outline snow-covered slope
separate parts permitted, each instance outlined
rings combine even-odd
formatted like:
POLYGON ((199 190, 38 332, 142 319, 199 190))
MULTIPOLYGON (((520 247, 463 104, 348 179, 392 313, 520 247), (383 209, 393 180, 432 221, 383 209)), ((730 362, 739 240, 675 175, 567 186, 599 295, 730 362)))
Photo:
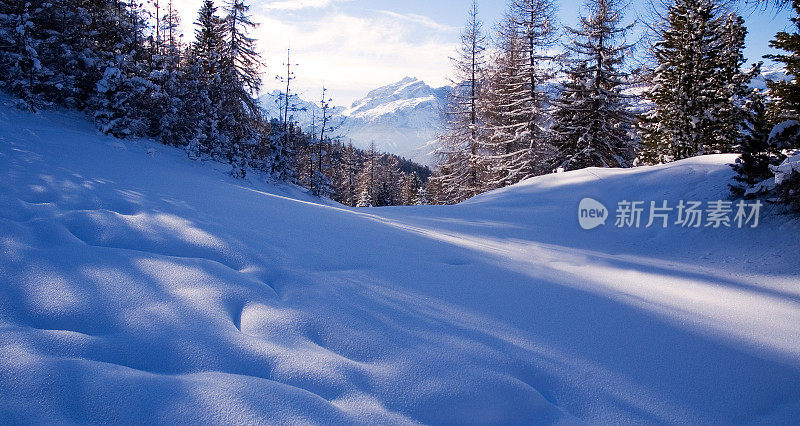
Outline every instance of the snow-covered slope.
MULTIPOLYGON (((419 79, 409 77, 398 82, 370 91, 365 97, 354 102, 349 108, 337 107, 332 110, 332 124, 339 127, 337 133, 344 137, 345 141, 352 141, 356 147, 367 149, 373 141, 377 150, 402 156, 424 165, 433 165, 437 159, 433 154, 437 146, 433 143, 441 132, 444 124, 443 110, 450 87, 432 88, 419 79)), ((312 121, 312 111, 319 118, 321 113, 317 104, 299 98, 295 103, 301 111, 295 113, 295 119, 305 128, 310 128, 312 121)), ((275 92, 261 96, 260 102, 270 117, 279 117, 279 108, 275 101, 280 93, 275 92)))
POLYGON ((624 170, 587 170, 542 177, 481 196, 459 206, 356 209, 318 203, 293 188, 233 180, 215 166, 189 162, 180 151, 144 141, 122 142, 97 135, 90 125, 68 115, 46 113, 34 116, 0 108, 0 423, 325 423, 455 423, 536 424, 564 422, 710 424, 750 423, 791 424, 800 416, 800 225, 792 217, 766 211, 759 229, 616 229, 610 226, 582 232, 577 223, 577 202, 589 195, 609 206, 620 200, 712 200, 726 197, 732 156, 705 157, 659 167, 624 170))

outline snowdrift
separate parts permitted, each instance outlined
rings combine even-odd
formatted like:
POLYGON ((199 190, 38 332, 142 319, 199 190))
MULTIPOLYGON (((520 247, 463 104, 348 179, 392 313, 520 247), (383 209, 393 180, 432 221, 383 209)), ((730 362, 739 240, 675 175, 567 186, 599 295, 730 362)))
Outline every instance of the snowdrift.
POLYGON ((795 219, 765 208, 758 229, 616 228, 610 225, 586 232, 578 226, 577 207, 582 197, 592 197, 611 207, 620 200, 725 200, 732 156, 705 157, 659 167, 618 170, 591 169, 537 178, 451 207, 353 209, 316 201, 292 186, 229 179, 222 167, 188 161, 181 151, 145 141, 121 141, 97 135, 90 124, 66 113, 25 114, 0 108, 0 423, 387 423, 791 423, 800 417, 800 227, 795 219))

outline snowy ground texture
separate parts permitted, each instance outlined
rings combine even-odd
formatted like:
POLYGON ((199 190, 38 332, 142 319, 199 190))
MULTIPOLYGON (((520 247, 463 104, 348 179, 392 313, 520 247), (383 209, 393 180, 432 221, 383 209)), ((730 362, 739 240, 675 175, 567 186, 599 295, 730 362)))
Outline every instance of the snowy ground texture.
POLYGON ((188 161, 180 151, 145 141, 123 142, 97 135, 90 124, 67 114, 44 113, 34 116, 0 108, 0 424, 23 422, 48 423, 427 423, 794 423, 800 414, 800 224, 768 208, 758 229, 579 229, 576 208, 585 195, 610 203, 622 200, 714 200, 726 197, 732 156, 706 157, 655 168, 580 171, 539 178, 454 206, 355 210, 318 202, 290 187, 230 179, 220 167, 188 161))

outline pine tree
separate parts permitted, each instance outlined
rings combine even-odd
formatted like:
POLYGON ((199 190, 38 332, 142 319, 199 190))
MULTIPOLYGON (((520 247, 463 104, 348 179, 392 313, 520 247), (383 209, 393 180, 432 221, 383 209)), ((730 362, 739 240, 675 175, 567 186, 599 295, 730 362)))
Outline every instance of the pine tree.
POLYGON ((151 125, 148 119, 152 105, 149 101, 155 88, 152 82, 138 75, 138 65, 134 58, 121 59, 115 66, 107 67, 102 79, 97 83, 96 94, 91 103, 92 107, 95 111, 94 116, 102 132, 111 135, 122 138, 126 137, 147 135, 151 125))
POLYGON ((101 0, 49 0, 53 7, 44 9, 48 14, 42 17, 48 24, 49 39, 42 57, 54 74, 53 79, 54 85, 50 89, 49 97, 54 102, 72 108, 83 110, 87 108, 89 101, 96 89, 96 84, 104 73, 102 56, 108 58, 106 41, 114 37, 109 31, 114 28, 107 24, 110 14, 108 10, 110 2, 101 0))
POLYGON ((298 177, 291 160, 295 155, 295 142, 292 138, 292 113, 300 110, 294 102, 297 98, 296 94, 292 93, 292 83, 296 78, 293 68, 296 64, 292 64, 291 59, 291 50, 287 48, 286 72, 285 76, 276 76, 286 87, 285 91, 280 93, 278 99, 280 110, 280 121, 279 126, 273 126, 272 145, 272 174, 277 177, 288 182, 295 182, 298 177))
POLYGON ((155 87, 149 79, 150 66, 144 45, 146 24, 139 4, 134 2, 129 5, 109 2, 99 15, 102 19, 100 26, 102 36, 109 39, 98 39, 100 60, 99 67, 103 75, 97 82, 92 95, 89 100, 89 105, 102 132, 119 137, 140 136, 147 135, 152 127, 149 113, 153 106, 150 101, 155 87))
POLYGON ((484 190, 494 189, 511 185, 536 174, 534 160, 535 147, 531 128, 537 129, 544 118, 534 109, 529 88, 529 76, 526 70, 529 65, 529 60, 523 47, 525 41, 520 35, 513 20, 508 18, 500 33, 500 52, 487 73, 486 88, 482 94, 481 107, 486 125, 486 138, 483 144, 486 152, 484 159, 487 176, 484 182, 484 190))
POLYGON ((721 65, 717 73, 718 80, 724 82, 718 90, 720 102, 716 111, 719 131, 717 139, 707 146, 706 152, 714 153, 740 152, 743 137, 742 124, 749 119, 749 113, 747 108, 748 100, 752 92, 749 86, 751 80, 761 73, 761 63, 754 64, 749 70, 743 73, 742 69, 746 61, 744 54, 744 49, 747 32, 743 18, 733 13, 727 13, 723 25, 722 51, 720 53, 721 65))
POLYGON ((554 114, 555 118, 553 129, 555 144, 559 152, 558 167, 569 170, 591 167, 627 167, 631 165, 635 152, 635 142, 632 137, 632 126, 635 118, 628 106, 629 97, 622 93, 630 76, 622 70, 626 53, 632 46, 625 43, 625 34, 632 26, 620 27, 623 17, 623 5, 616 0, 589 0, 586 5, 592 16, 580 18, 580 29, 566 29, 575 38, 568 48, 573 56, 573 65, 567 72, 569 80, 564 86, 554 114))
POLYGON ((335 193, 335 200, 343 204, 351 206, 355 206, 357 201, 358 173, 360 162, 358 158, 358 153, 350 142, 346 145, 341 147, 341 152, 338 166, 334 168, 335 177, 334 181, 335 193))
POLYGON ((374 205, 372 193, 368 185, 361 185, 358 200, 356 203, 356 207, 364 208, 365 207, 373 207, 374 205))
POLYGON ((231 174, 235 177, 243 177, 253 153, 260 141, 260 136, 255 132, 262 120, 257 102, 252 95, 258 92, 261 82, 260 70, 260 60, 255 50, 255 40, 247 35, 257 26, 252 20, 249 14, 249 6, 242 0, 230 0, 225 7, 226 16, 223 27, 225 36, 220 64, 221 95, 220 110, 220 127, 226 134, 227 146, 224 147, 225 156, 232 166, 231 174))
POLYGON ((484 190, 511 185, 530 177, 550 172, 553 150, 550 142, 548 109, 551 103, 550 95, 546 85, 553 75, 552 66, 556 59, 549 52, 558 39, 555 29, 555 9, 551 0, 514 0, 498 32, 498 54, 487 74, 486 85, 481 102, 486 124, 485 157, 486 178, 484 190))
POLYGON ((180 17, 171 0, 167 0, 163 15, 159 15, 163 1, 156 3, 158 18, 156 24, 157 34, 156 38, 157 52, 153 57, 154 66, 149 79, 156 87, 153 97, 153 106, 151 114, 152 135, 158 137, 163 144, 177 146, 183 146, 186 142, 187 135, 192 133, 192 128, 196 123, 188 121, 180 115, 182 111, 184 100, 187 96, 186 86, 184 82, 183 56, 182 47, 179 41, 180 17))
POLYGON ((373 200, 374 206, 390 206, 400 204, 400 190, 401 174, 399 161, 398 157, 388 154, 384 154, 378 157, 375 182, 376 188, 375 196, 373 200))
POLYGON ((226 5, 225 29, 227 33, 227 40, 225 52, 226 65, 230 66, 232 70, 237 83, 241 85, 242 89, 238 94, 241 102, 251 110, 256 109, 249 94, 258 92, 261 84, 261 75, 259 69, 261 65, 261 61, 255 47, 255 40, 247 35, 259 26, 253 22, 249 12, 250 7, 242 0, 230 0, 226 5))
POLYGON ((311 152, 309 156, 310 180, 310 189, 315 196, 318 196, 330 198, 333 193, 333 180, 330 162, 331 134, 337 130, 337 127, 331 124, 331 105, 333 101, 327 94, 327 89, 323 85, 321 100, 319 106, 321 114, 318 127, 320 132, 318 140, 315 134, 317 128, 315 112, 314 113, 314 121, 312 121, 311 152))
POLYGON ((470 181, 470 163, 477 158, 471 157, 470 152, 469 142, 459 143, 459 141, 448 138, 452 135, 448 135, 440 139, 441 146, 438 153, 442 158, 441 162, 438 166, 437 174, 436 178, 442 189, 440 201, 445 204, 455 204, 465 200, 470 197, 477 188, 472 186, 467 186, 470 181))
POLYGON ((741 131, 734 123, 742 119, 742 97, 752 74, 742 72, 739 68, 743 62, 741 53, 746 32, 741 18, 731 13, 721 13, 725 10, 711 0, 678 0, 669 10, 659 39, 652 51, 659 65, 654 72, 653 87, 645 96, 656 106, 645 118, 641 126, 644 142, 642 158, 645 163, 656 163, 681 159, 704 154, 733 151, 741 143, 741 131))
POLYGON ((434 173, 428 180, 425 187, 428 204, 434 205, 438 205, 447 204, 443 200, 441 193, 442 192, 441 185, 438 178, 438 174, 434 173))
POLYGON ((374 141, 371 145, 360 171, 358 181, 358 198, 356 202, 356 207, 371 207, 376 205, 376 201, 378 197, 377 184, 378 173, 377 156, 374 141))
POLYGON ((443 169, 449 172, 441 177, 443 183, 452 195, 450 202, 460 202, 481 192, 480 147, 483 132, 478 102, 481 83, 484 77, 484 69, 486 64, 485 55, 487 43, 478 14, 479 14, 477 0, 473 1, 456 57, 452 59, 455 76, 453 81, 454 87, 450 94, 447 113, 448 121, 447 131, 440 139, 445 160, 448 166, 443 169))
POLYGON ((205 0, 198 14, 195 32, 195 40, 191 48, 190 55, 186 69, 185 88, 186 92, 180 115, 191 132, 185 136, 187 149, 190 157, 195 158, 209 157, 220 160, 223 156, 222 146, 224 138, 220 131, 221 85, 222 52, 224 48, 224 23, 217 13, 217 9, 212 0, 205 0))
POLYGON ((420 186, 418 189, 413 201, 413 205, 425 205, 430 204, 426 186, 420 186))
POLYGON ((415 203, 415 199, 418 189, 422 185, 416 172, 411 173, 401 173, 399 203, 401 205, 412 205, 415 203))
POLYGON ((197 123, 182 116, 185 101, 188 97, 189 86, 186 82, 187 73, 183 66, 182 52, 177 45, 173 46, 168 40, 163 54, 159 56, 155 69, 150 75, 150 79, 157 88, 153 101, 155 106, 152 113, 152 123, 156 128, 154 134, 158 136, 161 142, 167 145, 178 146, 184 146, 197 123))
POLYGON ((528 174, 525 178, 551 172, 550 162, 552 154, 552 148, 548 129, 549 107, 551 103, 551 95, 545 86, 554 75, 552 64, 558 60, 550 52, 558 41, 558 33, 556 27, 556 8, 553 0, 513 0, 510 14, 521 39, 520 45, 523 62, 519 71, 525 78, 528 97, 522 105, 521 114, 527 115, 528 125, 527 132, 520 135, 529 145, 528 160, 528 174))
POLYGON ((774 176, 769 166, 778 166, 786 157, 776 145, 769 142, 770 134, 773 127, 768 117, 764 94, 755 90, 751 95, 747 106, 750 113, 746 122, 746 135, 743 140, 741 149, 742 155, 732 167, 738 173, 734 179, 739 183, 730 186, 734 196, 739 197, 744 196, 747 190, 753 188, 756 184, 774 176))
POLYGON ((771 105, 774 116, 783 124, 780 132, 776 132, 774 143, 787 148, 800 148, 800 0, 792 0, 792 5, 795 15, 791 19, 795 31, 790 33, 783 31, 778 33, 770 43, 771 47, 782 50, 787 53, 772 55, 767 55, 766 58, 782 63, 787 75, 794 77, 790 80, 768 82, 769 94, 774 100, 771 105))
POLYGON ((43 46, 41 30, 38 26, 44 23, 40 16, 44 14, 43 5, 39 2, 32 3, 26 0, 1 0, 0 5, 0 66, 4 70, 0 78, 0 82, 5 89, 21 101, 17 104, 22 108, 34 111, 47 102, 40 96, 44 90, 43 86, 48 84, 52 73, 42 62, 39 52, 43 46))
MULTIPOLYGON (((776 55, 769 55, 767 58, 783 63, 787 74, 795 78, 788 81, 776 81, 767 83, 774 101, 772 107, 772 114, 779 123, 771 132, 769 143, 772 150, 800 148, 800 32, 800 0, 791 0, 794 15, 791 20, 795 28, 794 32, 790 33, 783 31, 778 33, 770 45, 787 53, 776 55)), ((800 171, 795 167, 787 165, 782 165, 781 169, 771 167, 777 186, 773 190, 779 201, 795 209, 800 211, 800 171)))
POLYGON ((174 5, 173 0, 167 0, 166 12, 162 20, 161 19, 160 32, 162 33, 166 43, 166 50, 173 53, 178 52, 182 49, 180 38, 183 36, 180 34, 181 22, 180 15, 174 5))

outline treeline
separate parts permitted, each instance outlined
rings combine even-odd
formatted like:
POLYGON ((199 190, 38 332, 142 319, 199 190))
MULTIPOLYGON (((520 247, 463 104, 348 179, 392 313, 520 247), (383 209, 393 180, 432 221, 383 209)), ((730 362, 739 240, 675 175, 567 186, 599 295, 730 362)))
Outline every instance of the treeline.
POLYGON ((300 133, 295 138, 298 148, 295 167, 298 172, 297 183, 309 189, 313 195, 329 198, 345 205, 359 207, 377 207, 401 205, 420 205, 429 204, 426 189, 427 180, 432 173, 430 169, 395 155, 375 151, 374 144, 369 150, 355 149, 351 143, 345 144, 337 138, 326 138, 323 142, 317 135, 300 133))
POLYGON ((418 190, 429 173, 425 169, 393 156, 361 151, 332 142, 332 138, 303 132, 292 121, 289 113, 291 96, 286 90, 284 120, 266 120, 255 97, 262 83, 262 62, 250 33, 256 27, 243 0, 227 0, 220 8, 211 0, 204 0, 194 23, 194 41, 189 45, 182 41, 180 19, 171 0, 152 0, 146 4, 122 0, 0 0, 0 83, 4 90, 17 98, 19 107, 33 111, 54 105, 85 111, 95 120, 102 132, 118 137, 150 137, 169 145, 184 148, 192 159, 218 161, 230 164, 232 177, 244 178, 249 170, 263 171, 276 179, 305 185, 318 195, 328 196, 348 204, 379 205, 410 204, 418 201, 404 192, 418 190), (366 163, 375 169, 369 179, 363 178, 366 163))
POLYGON ((260 61, 249 33, 256 26, 250 19, 247 5, 241 0, 230 0, 221 11, 209 0, 204 2, 195 22, 195 40, 189 47, 181 44, 178 15, 171 2, 156 0, 150 9, 135 1, 113 0, 1 0, 0 37, 2 67, 8 71, 2 78, 5 89, 20 99, 21 106, 34 110, 53 103, 86 111, 94 118, 104 133, 120 137, 147 136, 169 145, 185 147, 193 158, 205 158, 231 163, 233 176, 244 177, 248 169, 264 170, 282 178, 291 174, 291 158, 289 148, 282 145, 281 135, 264 120, 253 96, 261 84, 260 61))
MULTIPOLYGON (((654 20, 647 22, 649 38, 639 43, 645 55, 633 59, 635 43, 628 38, 634 24, 624 24, 626 3, 620 0, 587 0, 576 28, 558 28, 553 0, 510 0, 504 19, 488 37, 478 17, 478 3, 474 1, 454 65, 456 85, 448 109, 448 131, 441 137, 443 162, 431 180, 430 196, 432 203, 456 203, 485 191, 507 186, 533 176, 588 167, 627 167, 668 162, 704 154, 737 152, 745 154, 737 168, 746 187, 739 194, 749 193, 754 184, 774 176, 772 168, 782 161, 791 148, 798 148, 798 99, 800 40, 797 34, 780 33, 772 45, 791 53, 769 57, 784 64, 793 81, 770 83, 767 94, 750 88, 750 80, 760 73, 760 63, 744 69, 745 21, 722 0, 676 0, 666 3, 652 2, 654 20), (643 57, 649 65, 633 69, 634 60, 643 57)), ((800 1, 793 0, 794 10, 800 13, 800 1)), ((778 2, 780 8, 789 2, 778 2)))

